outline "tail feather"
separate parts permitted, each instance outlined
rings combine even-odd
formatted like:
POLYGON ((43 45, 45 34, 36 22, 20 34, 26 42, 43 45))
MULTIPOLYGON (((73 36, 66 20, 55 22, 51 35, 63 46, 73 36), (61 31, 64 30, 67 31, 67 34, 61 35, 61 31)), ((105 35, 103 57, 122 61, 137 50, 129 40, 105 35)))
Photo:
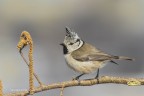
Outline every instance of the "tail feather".
POLYGON ((133 60, 135 59, 124 56, 114 56, 114 59, 125 60, 126 60, 135 61, 133 60))
POLYGON ((109 62, 115 63, 113 64, 120 65, 118 63, 112 60, 109 62))

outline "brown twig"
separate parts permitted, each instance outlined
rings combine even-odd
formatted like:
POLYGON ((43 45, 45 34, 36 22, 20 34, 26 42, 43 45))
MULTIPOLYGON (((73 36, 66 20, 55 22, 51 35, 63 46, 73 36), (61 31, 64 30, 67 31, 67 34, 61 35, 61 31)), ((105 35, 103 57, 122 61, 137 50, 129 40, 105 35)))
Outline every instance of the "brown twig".
MULTIPOLYGON (((35 88, 34 88, 33 92, 36 93, 44 91, 53 89, 62 88, 64 83, 65 85, 65 89, 66 87, 79 86, 90 86, 94 85, 98 83, 97 79, 93 79, 89 80, 84 80, 76 81, 78 80, 67 81, 59 83, 49 84, 51 85, 42 86, 35 88)), ((134 84, 135 85, 144 85, 144 78, 131 78, 117 77, 103 76, 104 77, 100 77, 99 80, 99 84, 111 83, 118 84, 123 84, 131 86, 134 84)), ((17 92, 13 93, 6 94, 3 96, 24 96, 29 95, 29 91, 28 90, 26 91, 17 92)))
MULTIPOLYGON (((40 85, 41 87, 43 84, 40 80, 38 76, 37 77, 36 73, 33 73, 33 74, 40 85)), ((29 64, 25 58, 22 52, 20 52, 20 54, 23 59, 29 68, 29 64)))

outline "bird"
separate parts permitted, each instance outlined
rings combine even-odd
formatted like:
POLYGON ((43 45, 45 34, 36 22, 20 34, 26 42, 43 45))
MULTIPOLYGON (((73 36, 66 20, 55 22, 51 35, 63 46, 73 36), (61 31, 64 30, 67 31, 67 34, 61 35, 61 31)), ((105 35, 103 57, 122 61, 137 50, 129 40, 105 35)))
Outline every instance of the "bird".
POLYGON ((107 62, 111 62, 115 64, 118 64, 113 60, 128 60, 133 61, 134 59, 124 56, 117 56, 108 54, 104 52, 92 45, 88 43, 87 43, 79 37, 77 33, 75 32, 70 28, 66 26, 66 28, 65 26, 66 32, 65 37, 63 43, 59 44, 63 46, 63 52, 65 60, 68 66, 75 71, 81 74, 72 79, 75 80, 77 80, 82 76, 86 74, 92 73, 96 71, 97 71, 97 73, 94 79, 98 79, 99 75, 99 70, 105 66, 107 62))

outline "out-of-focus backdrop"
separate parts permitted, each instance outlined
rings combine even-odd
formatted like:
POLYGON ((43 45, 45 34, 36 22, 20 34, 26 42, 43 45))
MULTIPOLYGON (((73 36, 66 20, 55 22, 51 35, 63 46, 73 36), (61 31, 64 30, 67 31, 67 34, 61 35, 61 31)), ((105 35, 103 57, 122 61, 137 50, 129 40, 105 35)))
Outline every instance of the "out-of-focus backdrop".
MULTIPOLYGON (((108 63, 107 66, 100 70, 100 75, 120 76, 125 77, 144 77, 144 23, 144 0, 0 0, 0 53, 0 78, 3 82, 4 88, 4 92, 20 91, 23 90, 28 89, 28 69, 26 65, 20 56, 18 51, 16 47, 19 40, 19 36, 23 30, 30 32, 34 42, 34 65, 35 71, 40 78, 43 83, 47 84, 69 80, 78 74, 68 68, 65 62, 63 55, 62 48, 59 44, 63 41, 65 33, 65 26, 71 27, 74 31, 78 33, 81 38, 89 43, 110 54, 117 55, 122 55, 132 57, 137 60, 133 62, 127 61, 116 61, 119 65, 108 63)), ((144 86, 130 87, 125 85, 109 84, 104 84, 102 85, 98 85, 87 87, 76 87, 66 88, 64 91, 64 96, 129 96, 144 96, 144 86)), ((43 92, 35 94, 34 96, 59 96, 61 90, 57 89, 43 92)), ((83 76, 81 79, 94 77, 96 73, 83 76)), ((28 52, 28 46, 23 51, 26 57, 28 52)), ((38 85, 36 82, 35 84, 37 87, 38 85)))

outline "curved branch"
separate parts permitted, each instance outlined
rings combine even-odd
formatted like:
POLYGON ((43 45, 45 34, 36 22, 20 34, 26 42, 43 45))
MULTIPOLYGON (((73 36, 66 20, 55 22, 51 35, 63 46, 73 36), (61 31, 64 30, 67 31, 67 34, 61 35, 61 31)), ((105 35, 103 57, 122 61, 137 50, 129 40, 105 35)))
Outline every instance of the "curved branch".
MULTIPOLYGON (((144 78, 132 78, 116 77, 104 76, 99 78, 99 83, 98 82, 97 79, 85 80, 76 81, 78 80, 68 81, 66 81, 64 82, 51 84, 47 85, 34 88, 34 93, 36 93, 44 91, 53 89, 62 88, 64 85, 65 89, 66 87, 79 86, 91 86, 97 84, 97 83, 99 84, 112 83, 117 84, 123 84, 131 86, 136 85, 144 85, 144 78)), ((18 92, 6 94, 3 96, 25 96, 30 94, 29 91, 29 90, 25 91, 18 92)))

